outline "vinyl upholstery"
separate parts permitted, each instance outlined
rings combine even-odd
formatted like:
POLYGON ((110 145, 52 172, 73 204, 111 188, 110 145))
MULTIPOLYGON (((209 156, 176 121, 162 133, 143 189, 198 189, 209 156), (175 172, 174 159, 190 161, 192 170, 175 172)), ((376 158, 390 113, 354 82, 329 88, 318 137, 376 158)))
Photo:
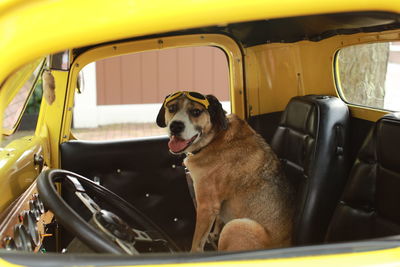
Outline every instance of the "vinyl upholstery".
POLYGON ((61 144, 61 168, 75 172, 92 180, 99 180, 102 185, 120 196, 144 213, 166 232, 182 249, 190 249, 191 241, 194 232, 195 210, 189 193, 184 169, 181 165, 182 159, 170 154, 168 150, 168 138, 164 136, 129 140, 107 141, 71 141, 61 144))
POLYGON ((388 236, 400 233, 400 159, 399 155, 400 147, 400 113, 386 115, 376 122, 374 127, 367 137, 352 168, 349 179, 330 225, 326 239, 328 242, 355 240, 388 236))
POLYGON ((323 242, 327 228, 345 183, 348 171, 347 167, 349 112, 347 106, 338 98, 329 96, 310 95, 295 97, 291 99, 282 115, 281 120, 271 142, 272 147, 282 161, 287 176, 293 181, 297 189, 296 214, 294 223, 293 244, 298 245, 312 244, 323 242))

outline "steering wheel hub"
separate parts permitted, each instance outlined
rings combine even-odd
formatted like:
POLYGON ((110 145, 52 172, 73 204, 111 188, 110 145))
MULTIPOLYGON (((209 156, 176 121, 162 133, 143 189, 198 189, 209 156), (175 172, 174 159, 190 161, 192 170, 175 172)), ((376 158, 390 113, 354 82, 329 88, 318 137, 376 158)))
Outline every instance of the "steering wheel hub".
POLYGON ((118 216, 111 212, 106 210, 101 210, 96 212, 93 217, 94 221, 99 228, 104 232, 114 237, 130 243, 133 243, 138 235, 134 232, 130 226, 118 216))

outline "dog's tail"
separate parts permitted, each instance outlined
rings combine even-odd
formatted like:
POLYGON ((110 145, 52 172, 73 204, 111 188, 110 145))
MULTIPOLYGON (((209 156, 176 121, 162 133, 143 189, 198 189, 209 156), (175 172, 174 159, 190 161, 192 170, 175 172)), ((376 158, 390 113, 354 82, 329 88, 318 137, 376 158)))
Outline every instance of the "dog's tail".
POLYGON ((230 221, 224 226, 220 234, 218 245, 218 250, 221 251, 255 250, 264 249, 270 246, 271 240, 270 234, 268 233, 262 225, 255 221, 247 218, 242 218, 230 221))

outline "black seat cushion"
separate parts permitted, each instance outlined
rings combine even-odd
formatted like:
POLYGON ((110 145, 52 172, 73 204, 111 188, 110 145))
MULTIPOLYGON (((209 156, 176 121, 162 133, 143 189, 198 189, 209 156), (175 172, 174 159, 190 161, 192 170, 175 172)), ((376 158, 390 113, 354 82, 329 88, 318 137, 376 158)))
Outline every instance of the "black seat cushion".
POLYGON ((336 97, 310 95, 295 97, 290 100, 283 114, 279 125, 272 140, 271 145, 283 163, 286 174, 297 187, 297 203, 293 239, 294 245, 312 244, 323 242, 328 225, 344 186, 348 171, 347 162, 347 142, 349 118, 349 112, 347 106, 336 97))
POLYGON ((330 225, 326 239, 328 242, 355 240, 381 237, 400 233, 400 117, 400 113, 386 115, 378 121, 366 139, 360 151, 351 171, 350 176, 343 195, 338 205, 330 225))

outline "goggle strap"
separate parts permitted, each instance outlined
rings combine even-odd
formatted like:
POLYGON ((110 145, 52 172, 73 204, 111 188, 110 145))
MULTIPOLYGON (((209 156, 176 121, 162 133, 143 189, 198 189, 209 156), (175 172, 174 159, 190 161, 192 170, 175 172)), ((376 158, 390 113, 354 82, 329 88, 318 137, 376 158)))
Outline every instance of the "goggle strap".
POLYGON ((208 100, 205 96, 198 93, 195 93, 200 95, 204 98, 202 100, 201 98, 194 96, 190 94, 194 92, 184 91, 180 91, 178 92, 177 92, 167 96, 164 101, 164 106, 166 109, 166 105, 173 100, 179 97, 183 94, 184 95, 189 99, 194 101, 202 105, 207 109, 210 104, 208 100))

